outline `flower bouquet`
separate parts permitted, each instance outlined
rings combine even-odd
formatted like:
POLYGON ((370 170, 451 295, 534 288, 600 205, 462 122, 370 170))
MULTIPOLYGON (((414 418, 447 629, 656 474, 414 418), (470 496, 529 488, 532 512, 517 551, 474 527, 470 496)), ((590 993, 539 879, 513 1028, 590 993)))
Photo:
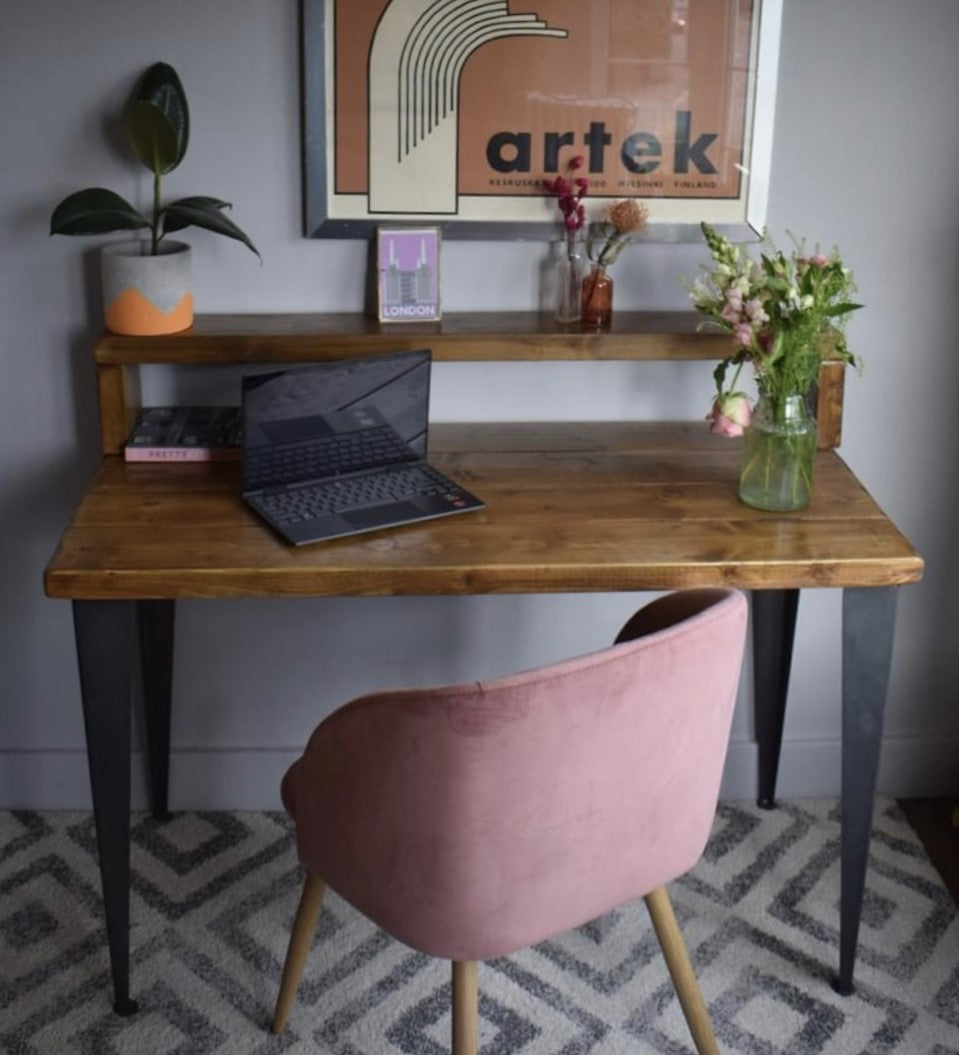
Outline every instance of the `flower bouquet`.
POLYGON ((808 404, 809 394, 817 380, 824 353, 849 365, 855 361, 847 346, 844 330, 847 315, 861 306, 849 300, 855 287, 851 272, 844 266, 837 250, 827 256, 818 251, 808 255, 800 242, 789 256, 774 247, 766 235, 758 262, 704 222, 701 226, 714 265, 696 280, 689 292, 694 307, 734 337, 737 350, 720 362, 714 373, 717 391, 709 417, 712 431, 729 436, 746 435, 744 462, 740 480, 740 495, 746 503, 766 510, 802 509, 809 501, 817 431, 808 404), (744 363, 751 363, 760 397, 754 410, 748 396, 737 387, 744 363), (730 383, 725 382, 730 367, 736 367, 730 383))

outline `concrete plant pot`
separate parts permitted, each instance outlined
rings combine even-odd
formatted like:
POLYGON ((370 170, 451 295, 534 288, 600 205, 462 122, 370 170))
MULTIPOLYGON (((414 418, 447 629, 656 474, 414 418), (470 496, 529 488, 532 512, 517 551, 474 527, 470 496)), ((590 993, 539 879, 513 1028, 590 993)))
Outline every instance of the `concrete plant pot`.
POLYGON ((191 276, 191 247, 185 243, 165 240, 160 243, 158 256, 150 255, 150 242, 143 240, 132 240, 110 244, 101 250, 101 267, 105 322, 108 329, 117 334, 146 336, 177 332, 192 326, 194 312, 191 276))

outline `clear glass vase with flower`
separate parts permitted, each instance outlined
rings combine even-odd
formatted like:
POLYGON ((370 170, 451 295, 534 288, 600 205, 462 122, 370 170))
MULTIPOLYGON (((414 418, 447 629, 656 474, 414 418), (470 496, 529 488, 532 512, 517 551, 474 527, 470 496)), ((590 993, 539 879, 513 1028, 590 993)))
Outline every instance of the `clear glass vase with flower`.
POLYGON ((849 365, 856 362, 847 345, 844 328, 848 314, 862 306, 851 301, 855 281, 835 249, 829 256, 816 251, 808 255, 800 241, 789 256, 774 247, 765 234, 759 262, 704 222, 702 229, 713 263, 688 291, 695 308, 733 336, 737 350, 719 363, 714 373, 717 391, 709 416, 712 431, 723 435, 744 437, 739 496, 746 504, 763 510, 786 511, 804 508, 810 500, 817 442, 816 423, 809 403, 825 352, 849 365), (748 362, 754 371, 759 397, 753 409, 747 394, 738 388, 742 367, 748 362), (730 368, 735 372, 727 383, 730 368))
POLYGON ((576 155, 567 163, 565 175, 558 175, 555 179, 542 181, 546 190, 555 197, 563 220, 565 243, 557 264, 556 277, 556 320, 561 323, 577 322, 581 317, 581 289, 584 271, 583 259, 579 249, 579 234, 585 223, 585 209, 581 201, 588 191, 589 180, 585 177, 573 175, 584 165, 584 157, 576 155))

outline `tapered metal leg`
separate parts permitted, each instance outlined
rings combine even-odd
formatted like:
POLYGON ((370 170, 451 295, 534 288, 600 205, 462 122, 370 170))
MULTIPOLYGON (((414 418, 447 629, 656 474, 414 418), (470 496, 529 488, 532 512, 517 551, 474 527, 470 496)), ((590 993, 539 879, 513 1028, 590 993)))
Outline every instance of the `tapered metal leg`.
POLYGON ((759 760, 758 785, 758 806, 771 810, 775 804, 775 795, 799 597, 799 589, 771 590, 752 591, 752 625, 755 715, 759 760))
POLYGON ((843 593, 842 754, 840 946, 840 969, 833 988, 843 995, 851 995, 871 831, 875 791, 893 641, 897 592, 895 587, 877 588, 846 588, 843 593))
POLYGON ((138 1005, 129 998, 129 885, 132 649, 133 643, 133 601, 74 601, 73 608, 78 661, 105 916, 114 991, 114 1009, 120 1016, 135 1013, 138 1005))
POLYGON ((170 740, 175 601, 137 601, 141 662, 151 783, 151 804, 154 818, 160 822, 170 819, 168 804, 170 740))

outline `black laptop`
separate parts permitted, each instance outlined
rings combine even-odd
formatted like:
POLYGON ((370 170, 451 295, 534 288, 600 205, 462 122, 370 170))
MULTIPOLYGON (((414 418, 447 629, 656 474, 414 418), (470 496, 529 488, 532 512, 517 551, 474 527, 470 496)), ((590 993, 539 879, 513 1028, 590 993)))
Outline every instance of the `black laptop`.
POLYGON ((484 508, 482 502, 426 462, 431 356, 429 349, 340 361, 243 377, 243 496, 246 502, 289 542, 298 545, 484 508))

